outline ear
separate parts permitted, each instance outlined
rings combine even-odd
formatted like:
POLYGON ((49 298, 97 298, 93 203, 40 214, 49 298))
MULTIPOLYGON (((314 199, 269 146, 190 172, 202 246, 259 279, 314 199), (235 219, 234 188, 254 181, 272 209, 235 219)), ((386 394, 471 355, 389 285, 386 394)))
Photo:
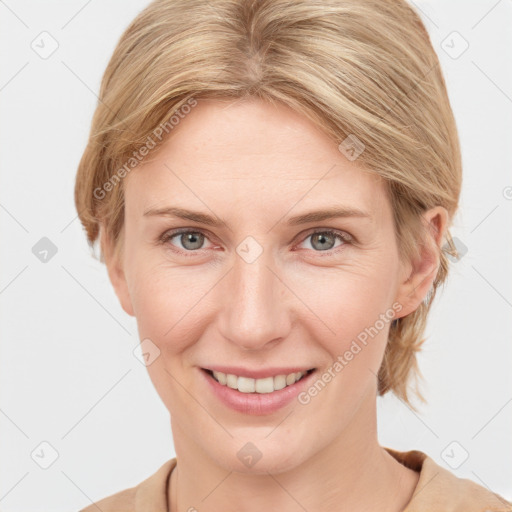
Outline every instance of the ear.
POLYGON ((440 260, 439 252, 448 223, 448 213, 446 209, 440 206, 436 206, 423 214, 423 221, 427 228, 426 238, 423 241, 420 250, 420 254, 416 261, 410 262, 402 268, 402 272, 401 281, 397 293, 397 301, 403 306, 397 318, 404 317, 416 310, 427 295, 431 289, 439 268, 440 260))
POLYGON ((122 249, 122 245, 124 242, 123 229, 120 235, 119 244, 119 250, 115 251, 113 242, 107 234, 106 230, 102 226, 100 233, 100 244, 103 252, 109 278, 113 286, 114 290, 123 309, 129 316, 135 316, 123 266, 122 249))

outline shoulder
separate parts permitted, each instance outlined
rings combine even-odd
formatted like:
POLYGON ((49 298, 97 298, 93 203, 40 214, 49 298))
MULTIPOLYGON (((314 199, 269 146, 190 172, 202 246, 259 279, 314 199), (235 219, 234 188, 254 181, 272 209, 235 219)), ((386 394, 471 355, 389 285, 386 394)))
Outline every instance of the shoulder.
POLYGON ((393 457, 406 466, 420 473, 420 477, 412 498, 404 512, 425 512, 429 511, 458 512, 512 512, 512 503, 488 489, 468 479, 458 477, 438 464, 423 452, 415 450, 407 452, 400 452, 387 448, 386 449, 393 457))
POLYGON ((137 487, 133 487, 111 495, 93 503, 89 506, 79 511, 80 512, 98 512, 99 509, 103 512, 112 512, 116 510, 126 512, 135 512, 135 496, 137 487))
POLYGON ((78 512, 96 512, 100 510, 103 512, 139 512, 149 510, 153 512, 167 512, 167 494, 170 474, 176 465, 176 457, 167 461, 154 473, 136 486, 118 492, 93 503, 78 512))

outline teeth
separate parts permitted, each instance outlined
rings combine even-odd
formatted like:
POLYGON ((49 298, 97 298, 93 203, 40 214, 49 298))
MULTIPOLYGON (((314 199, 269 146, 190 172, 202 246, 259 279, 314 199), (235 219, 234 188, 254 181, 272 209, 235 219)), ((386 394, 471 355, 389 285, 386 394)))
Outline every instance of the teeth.
POLYGON ((267 377, 269 378, 256 379, 255 382, 255 391, 259 393, 270 393, 274 391, 274 378, 272 377, 267 377))
POLYGON ((245 393, 251 393, 255 392, 255 379, 243 377, 238 377, 238 386, 237 386, 239 391, 245 393))
POLYGON ((286 376, 286 385, 290 385, 294 383, 296 379, 295 378, 295 374, 293 373, 291 374, 286 376))
POLYGON ((215 379, 216 378, 222 385, 226 385, 227 383, 227 378, 226 374, 218 372, 214 372, 215 379))
POLYGON ((274 382, 273 381, 274 389, 275 390, 279 390, 284 388, 285 386, 286 388, 286 376, 284 375, 279 375, 273 378, 274 382))
POLYGON ((214 378, 222 385, 226 385, 243 393, 261 393, 259 394, 270 393, 285 388, 285 387, 293 384, 305 375, 305 372, 298 372, 287 375, 278 375, 274 377, 270 377, 258 379, 237 376, 232 374, 226 374, 217 371, 213 371, 214 378))
POLYGON ((226 376, 227 386, 233 389, 238 389, 237 383, 238 379, 235 375, 229 374, 227 375, 226 376))

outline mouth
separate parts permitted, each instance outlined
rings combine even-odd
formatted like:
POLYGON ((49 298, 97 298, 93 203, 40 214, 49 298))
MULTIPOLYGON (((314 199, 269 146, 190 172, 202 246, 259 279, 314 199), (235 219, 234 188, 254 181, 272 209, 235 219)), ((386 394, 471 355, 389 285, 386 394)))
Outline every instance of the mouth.
POLYGON ((253 378, 202 368, 203 371, 212 379, 222 386, 230 388, 246 394, 269 394, 283 389, 292 386, 309 375, 317 369, 315 367, 308 370, 270 376, 262 378, 253 378))

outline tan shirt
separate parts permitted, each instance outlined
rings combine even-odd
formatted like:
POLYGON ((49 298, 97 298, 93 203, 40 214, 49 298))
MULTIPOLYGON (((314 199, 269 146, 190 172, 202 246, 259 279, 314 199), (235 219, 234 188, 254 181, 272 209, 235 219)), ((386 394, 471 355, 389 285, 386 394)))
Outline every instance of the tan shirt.
MULTIPOLYGON (((432 459, 422 452, 418 451, 400 452, 387 448, 388 452, 404 465, 420 473, 418 483, 411 500, 403 512, 512 512, 512 503, 507 501, 471 480, 458 478, 454 474, 435 463, 432 459)), ((136 486, 122 491, 107 497, 79 511, 81 512, 142 512, 168 512, 169 506, 167 499, 170 474, 176 465, 176 457, 164 463, 155 473, 136 486)))

